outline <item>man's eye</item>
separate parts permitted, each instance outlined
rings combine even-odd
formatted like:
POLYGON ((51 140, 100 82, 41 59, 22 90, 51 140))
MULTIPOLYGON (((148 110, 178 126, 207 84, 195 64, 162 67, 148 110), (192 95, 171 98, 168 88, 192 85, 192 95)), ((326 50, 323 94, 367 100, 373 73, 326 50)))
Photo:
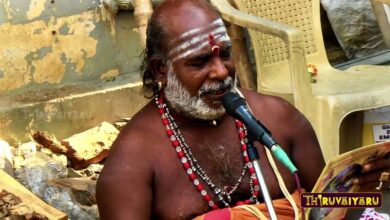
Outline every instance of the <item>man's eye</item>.
POLYGON ((206 61, 201 59, 196 59, 198 60, 193 60, 189 62, 189 65, 195 67, 203 67, 206 63, 206 61))
POLYGON ((231 58, 231 54, 230 50, 224 50, 222 51, 221 51, 220 55, 221 59, 225 60, 229 60, 231 58))

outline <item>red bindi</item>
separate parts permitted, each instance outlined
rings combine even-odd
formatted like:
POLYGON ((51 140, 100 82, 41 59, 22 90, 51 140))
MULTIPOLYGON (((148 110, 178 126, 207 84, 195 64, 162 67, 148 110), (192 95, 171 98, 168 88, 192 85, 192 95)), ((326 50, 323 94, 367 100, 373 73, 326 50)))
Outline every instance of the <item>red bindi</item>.
POLYGON ((213 34, 209 34, 209 38, 208 36, 210 47, 211 45, 211 50, 215 56, 219 56, 220 48, 217 44, 216 46, 215 38, 213 34))

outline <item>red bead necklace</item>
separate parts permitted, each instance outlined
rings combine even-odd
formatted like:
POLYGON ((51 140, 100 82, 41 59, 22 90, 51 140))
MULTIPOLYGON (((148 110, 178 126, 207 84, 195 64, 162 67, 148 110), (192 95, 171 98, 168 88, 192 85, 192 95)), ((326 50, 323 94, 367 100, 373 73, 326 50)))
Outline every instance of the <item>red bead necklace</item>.
POLYGON ((258 197, 260 188, 258 179, 257 178, 252 164, 249 159, 247 152, 247 143, 246 134, 247 132, 245 126, 240 121, 236 120, 236 128, 237 126, 239 136, 245 165, 242 172, 235 185, 229 189, 221 189, 214 184, 203 169, 200 166, 192 153, 191 149, 186 142, 183 136, 180 132, 179 128, 170 112, 168 107, 164 101, 163 97, 158 95, 155 99, 162 119, 162 122, 166 129, 167 134, 182 164, 184 169, 196 188, 204 199, 212 209, 217 209, 221 207, 227 207, 231 206, 231 195, 235 192, 245 176, 247 170, 249 170, 250 176, 250 184, 251 198, 244 201, 240 201, 235 204, 238 205, 254 203, 258 203, 258 197), (204 187, 202 183, 199 179, 199 177, 210 189, 218 199, 221 205, 219 206, 215 203, 204 187))

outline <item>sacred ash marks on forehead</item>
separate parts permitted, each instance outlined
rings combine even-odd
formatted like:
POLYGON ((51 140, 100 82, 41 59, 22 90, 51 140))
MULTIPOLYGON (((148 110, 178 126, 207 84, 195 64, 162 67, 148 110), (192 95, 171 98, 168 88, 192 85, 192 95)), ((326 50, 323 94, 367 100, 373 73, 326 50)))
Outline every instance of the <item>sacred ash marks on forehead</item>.
POLYGON ((172 62, 174 62, 180 59, 185 58, 192 54, 196 53, 208 47, 212 50, 212 52, 218 55, 219 49, 218 43, 225 42, 229 43, 231 42, 226 30, 225 25, 220 17, 209 24, 201 27, 195 28, 183 33, 171 41, 169 45, 173 45, 172 49, 169 51, 168 56, 172 62))

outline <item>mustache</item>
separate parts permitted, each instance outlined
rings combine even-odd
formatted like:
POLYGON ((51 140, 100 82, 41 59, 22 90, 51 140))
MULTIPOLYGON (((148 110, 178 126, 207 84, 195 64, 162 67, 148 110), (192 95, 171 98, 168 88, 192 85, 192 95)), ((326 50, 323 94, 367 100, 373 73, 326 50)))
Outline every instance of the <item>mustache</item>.
POLYGON ((211 93, 217 92, 223 90, 230 90, 233 88, 234 84, 232 77, 229 77, 227 78, 223 80, 225 81, 212 83, 211 84, 203 85, 199 91, 199 95, 200 97, 205 95, 211 93))

